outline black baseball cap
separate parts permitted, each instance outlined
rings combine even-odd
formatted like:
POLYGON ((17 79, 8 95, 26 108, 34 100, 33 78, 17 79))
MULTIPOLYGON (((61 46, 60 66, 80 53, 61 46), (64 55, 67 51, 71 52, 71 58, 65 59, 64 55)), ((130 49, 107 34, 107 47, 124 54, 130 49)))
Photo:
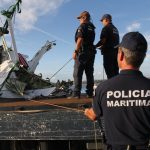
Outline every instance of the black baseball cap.
POLYGON ((121 43, 119 45, 115 46, 115 48, 118 47, 123 47, 131 51, 135 51, 139 52, 137 51, 142 52, 146 52, 147 50, 147 42, 145 38, 141 33, 137 32, 130 32, 126 34, 125 34, 122 39, 121 43))
POLYGON ((111 21, 112 20, 112 16, 109 14, 104 14, 100 20, 101 21, 103 21, 105 19, 109 19, 111 21))
POLYGON ((79 19, 85 16, 89 19, 90 19, 90 15, 88 11, 84 11, 76 18, 79 19))

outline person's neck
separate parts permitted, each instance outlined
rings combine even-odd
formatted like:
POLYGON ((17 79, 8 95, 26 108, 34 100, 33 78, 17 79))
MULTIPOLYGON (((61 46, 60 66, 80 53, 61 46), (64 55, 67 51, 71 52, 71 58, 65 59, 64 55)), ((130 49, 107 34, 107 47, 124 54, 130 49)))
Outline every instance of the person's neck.
POLYGON ((108 26, 111 22, 107 22, 104 26, 108 26))
POLYGON ((120 68, 122 70, 138 70, 140 69, 132 66, 128 66, 120 68))
POLYGON ((80 22, 80 24, 89 23, 89 21, 88 20, 84 20, 80 22))

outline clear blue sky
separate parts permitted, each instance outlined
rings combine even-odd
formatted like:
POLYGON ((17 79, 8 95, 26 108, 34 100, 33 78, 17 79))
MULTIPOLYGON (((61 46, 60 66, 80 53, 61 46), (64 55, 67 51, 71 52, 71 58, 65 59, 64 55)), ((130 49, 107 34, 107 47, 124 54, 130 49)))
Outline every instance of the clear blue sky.
MULTIPOLYGON (((93 22, 96 27, 96 33, 95 44, 99 39, 99 37, 102 26, 101 22, 99 21, 102 15, 106 13, 110 13, 112 15, 114 24, 118 29, 120 33, 120 40, 124 34, 130 31, 138 31, 142 33, 146 38, 150 47, 150 9, 149 11, 150 1, 148 0, 96 0, 22 0, 22 13, 16 15, 15 22, 15 35, 17 44, 18 52, 28 55, 30 60, 39 48, 41 48, 47 40, 51 41, 56 39, 56 46, 52 50, 45 54, 37 68, 36 73, 42 73, 44 78, 50 77, 64 65, 72 56, 75 46, 74 40, 74 36, 76 29, 79 25, 79 21, 75 18, 83 11, 86 10, 90 12, 93 22)), ((74 62, 72 61, 54 77, 51 81, 73 79, 72 75, 74 62)), ((95 63, 95 71, 94 73, 95 79, 103 79, 103 62, 102 57, 99 51, 97 52, 95 63)), ((150 53, 148 50, 147 56, 141 68, 141 69, 146 76, 150 77, 149 67, 150 61, 150 53)), ((0 0, 0 11, 9 7, 13 3, 17 1, 13 0, 0 0)), ((0 26, 2 26, 1 20, 0 22, 0 26)), ((2 21, 3 19, 2 15, 1 17, 2 21)), ((8 46, 10 45, 8 42, 8 46)))

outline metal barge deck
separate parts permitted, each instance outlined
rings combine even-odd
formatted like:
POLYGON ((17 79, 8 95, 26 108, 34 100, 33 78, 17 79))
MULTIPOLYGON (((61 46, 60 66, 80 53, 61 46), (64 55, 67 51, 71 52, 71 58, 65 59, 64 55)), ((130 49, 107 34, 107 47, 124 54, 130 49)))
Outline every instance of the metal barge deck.
MULTIPOLYGON (((35 147, 33 150, 57 150, 56 145, 61 147, 61 150, 63 150, 63 146, 67 145, 64 150, 78 150, 83 146, 82 150, 90 149, 90 143, 94 144, 93 148, 98 146, 98 143, 101 143, 102 139, 99 129, 98 124, 89 120, 89 119, 85 117, 83 111, 83 107, 91 105, 92 99, 84 98, 86 97, 81 97, 81 99, 74 99, 60 98, 54 99, 32 100, 26 100, 14 101, 0 100, 0 141, 1 139, 0 145, 4 146, 6 150, 22 150, 19 148, 17 149, 18 143, 21 142, 22 144, 27 142, 36 143, 36 142, 40 143, 40 148, 36 149, 35 147), (8 149, 3 145, 11 145, 8 149), (45 143, 42 149, 42 143, 45 143), (63 107, 57 107, 57 105, 63 107), (5 142, 2 141, 5 140, 5 142)), ((1 146, 0 148, 2 150, 3 150, 1 146)), ((26 149, 30 150, 29 148, 26 149)))

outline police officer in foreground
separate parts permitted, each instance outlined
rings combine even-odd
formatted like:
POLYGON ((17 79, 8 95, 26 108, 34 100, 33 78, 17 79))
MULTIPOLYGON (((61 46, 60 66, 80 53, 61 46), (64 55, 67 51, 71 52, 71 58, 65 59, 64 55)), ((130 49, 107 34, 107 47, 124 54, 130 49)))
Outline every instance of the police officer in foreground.
POLYGON ((116 75, 118 75, 119 71, 117 60, 117 58, 118 48, 115 48, 113 47, 119 44, 119 34, 118 30, 112 23, 112 16, 110 14, 106 14, 102 16, 101 21, 104 27, 103 28, 100 35, 100 40, 95 46, 100 49, 101 49, 101 53, 103 56, 103 63, 106 74, 108 79, 116 75))
POLYGON ((143 35, 138 32, 130 32, 125 34, 123 38, 121 43, 118 45, 119 49, 118 54, 118 63, 120 70, 121 68, 120 74, 102 83, 98 86, 96 90, 96 94, 93 101, 93 108, 85 109, 85 115, 93 120, 99 119, 102 115, 104 118, 105 132, 106 138, 106 142, 108 146, 108 150, 143 150, 147 149, 150 136, 150 79, 144 77, 142 73, 139 69, 146 55, 147 49, 147 43, 143 35))
POLYGON ((75 98, 80 98, 80 94, 82 86, 82 80, 83 72, 85 71, 87 82, 86 90, 87 96, 88 97, 92 97, 93 95, 94 78, 93 75, 94 69, 94 65, 95 55, 96 51, 93 44, 95 37, 95 26, 90 22, 91 18, 89 12, 85 11, 83 11, 77 18, 80 22, 80 26, 78 27, 76 32, 75 34, 75 38, 76 46, 75 50, 73 54, 73 58, 75 61, 74 68, 74 72, 73 74, 74 78, 74 82, 75 86, 73 96, 75 98))

